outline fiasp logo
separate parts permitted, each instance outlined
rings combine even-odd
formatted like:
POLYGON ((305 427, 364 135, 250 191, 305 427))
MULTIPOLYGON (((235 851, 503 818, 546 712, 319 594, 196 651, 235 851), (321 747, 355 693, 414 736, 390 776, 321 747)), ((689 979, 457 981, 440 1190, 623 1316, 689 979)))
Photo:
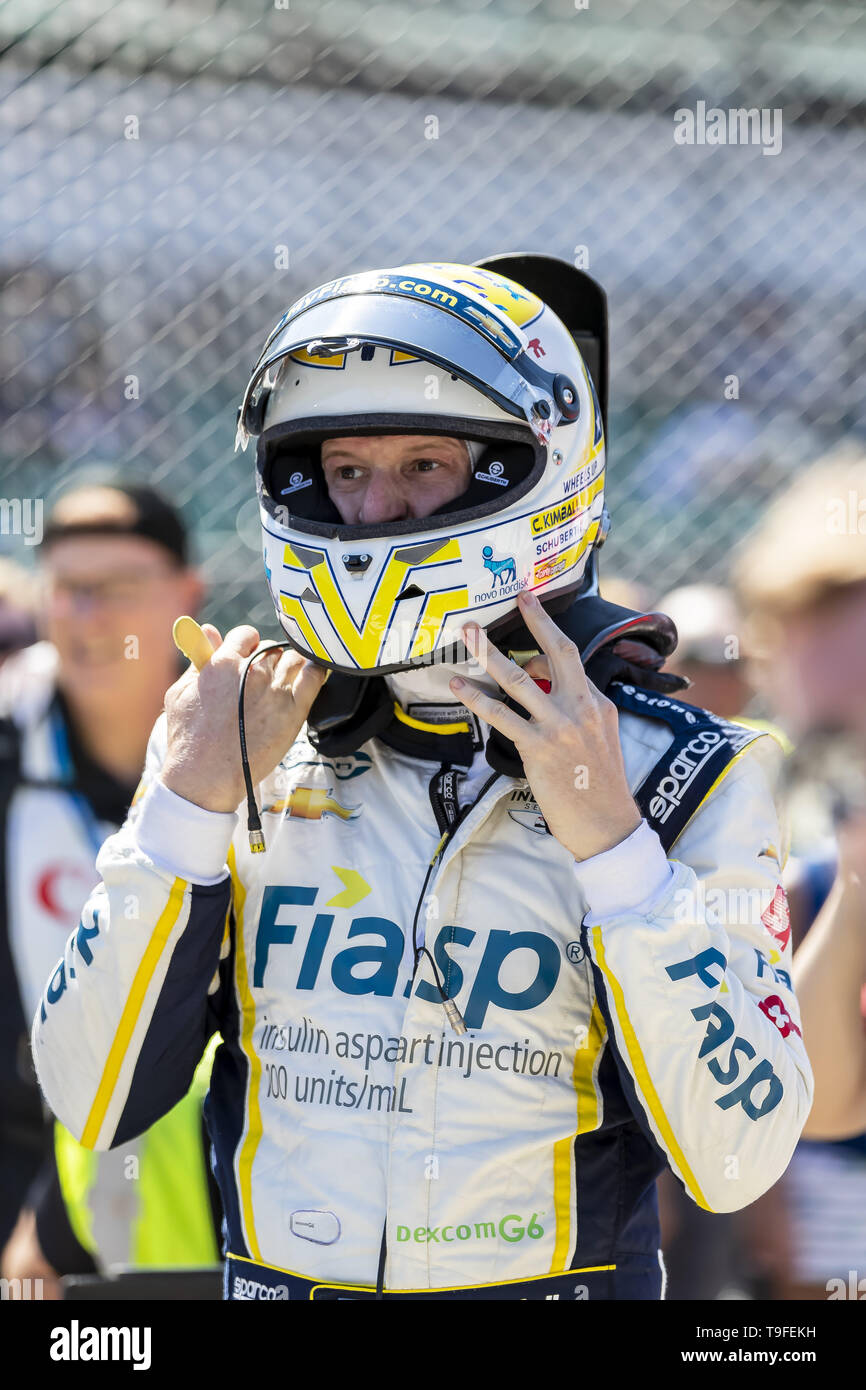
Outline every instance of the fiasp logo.
MULTIPOLYGON (((352 918, 348 929, 336 924, 337 916, 334 912, 311 912, 320 891, 318 887, 271 884, 265 888, 256 929, 252 988, 264 989, 267 972, 277 970, 281 981, 292 977, 296 991, 320 990, 331 985, 342 994, 394 997, 404 958, 405 937, 399 925, 383 916, 369 915, 352 918)), ((444 925, 432 945, 432 953, 454 999, 468 991, 465 1007, 460 1001, 467 1029, 482 1029, 490 1006, 520 1012, 538 1007, 552 995, 561 969, 561 952, 555 940, 537 931, 492 929, 483 934, 462 926, 444 925)), ((413 994, 426 1002, 441 1005, 440 992, 430 980, 418 981, 413 994)), ((340 906, 339 899, 332 899, 324 906, 340 906)))

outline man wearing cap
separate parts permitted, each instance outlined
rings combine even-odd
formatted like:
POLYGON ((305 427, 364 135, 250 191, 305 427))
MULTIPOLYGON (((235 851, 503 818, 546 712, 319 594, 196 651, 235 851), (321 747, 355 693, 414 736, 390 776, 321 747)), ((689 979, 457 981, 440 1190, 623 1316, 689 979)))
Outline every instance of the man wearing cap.
POLYGON ((866 588, 866 457, 860 450, 848 449, 812 467, 783 495, 748 542, 738 567, 740 592, 763 655, 764 680, 769 697, 795 738, 812 746, 827 783, 844 766, 844 784, 828 788, 837 808, 838 867, 834 887, 796 956, 794 971, 816 1084, 814 1103, 804 1133, 810 1139, 840 1139, 866 1132, 866 1027, 863 1004, 866 981, 866 588))
MULTIPOLYGON (((7 660, 0 675, 0 842, 3 848, 3 892, 0 896, 0 991, 0 1249, 5 1246, 33 1179, 52 1147, 52 1126, 45 1124, 29 1056, 27 1026, 54 960, 78 918, 81 903, 95 877, 94 858, 105 835, 123 822, 134 794, 150 730, 161 707, 164 689, 177 675, 177 654, 170 641, 171 621, 178 611, 198 608, 203 584, 188 563, 186 533, 179 515, 153 489, 116 483, 79 486, 60 497, 48 521, 41 550, 42 640, 7 660)), ((15 1248, 7 1254, 2 1273, 15 1278, 21 1271, 22 1243, 28 1246, 24 1273, 44 1271, 32 1262, 33 1218, 30 1214, 17 1229, 15 1248)), ((53 1185, 56 1175, 50 1165, 43 1171, 53 1185)), ((55 1253, 54 1264, 64 1266, 64 1252, 55 1253)))
POLYGON ((659 601, 659 608, 671 617, 678 631, 676 662, 677 672, 690 681, 690 688, 685 698, 688 703, 711 710, 725 718, 739 719, 753 694, 746 674, 740 639, 741 622, 731 595, 724 587, 707 584, 683 585, 672 590, 659 601))

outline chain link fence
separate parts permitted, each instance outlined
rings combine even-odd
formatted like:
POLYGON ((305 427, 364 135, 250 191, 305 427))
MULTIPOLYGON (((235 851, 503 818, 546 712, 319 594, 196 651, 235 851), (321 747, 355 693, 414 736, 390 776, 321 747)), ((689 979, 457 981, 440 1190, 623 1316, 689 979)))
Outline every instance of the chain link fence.
MULTIPOLYGON (((208 616, 274 625, 261 577, 251 454, 233 454, 235 414, 250 368, 271 326, 299 292, 338 274, 411 260, 471 260, 500 251, 536 250, 573 260, 600 280, 609 294, 612 327, 609 499, 614 522, 601 570, 644 582, 652 598, 679 581, 725 577, 733 545, 788 477, 845 439, 866 437, 862 384, 866 354, 866 15, 858 4, 781 0, 445 0, 436 4, 213 0, 38 0, 9 0, 0 10, 0 488, 6 498, 50 498, 74 472, 118 465, 161 486, 185 510, 211 590, 208 616)), ((4 523, 0 550, 32 555, 4 523)))

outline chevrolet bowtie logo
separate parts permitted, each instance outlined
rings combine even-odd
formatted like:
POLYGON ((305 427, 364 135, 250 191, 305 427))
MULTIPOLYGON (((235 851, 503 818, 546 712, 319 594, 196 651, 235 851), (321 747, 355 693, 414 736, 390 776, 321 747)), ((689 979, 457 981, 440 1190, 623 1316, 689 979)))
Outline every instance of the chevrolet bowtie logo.
POLYGON ((299 786, 288 795, 264 807, 264 813, 280 814, 287 811, 291 817, 313 820, 319 820, 325 817, 334 816, 344 821, 355 820, 361 813, 361 806, 344 806, 335 798, 331 789, 327 789, 299 786))

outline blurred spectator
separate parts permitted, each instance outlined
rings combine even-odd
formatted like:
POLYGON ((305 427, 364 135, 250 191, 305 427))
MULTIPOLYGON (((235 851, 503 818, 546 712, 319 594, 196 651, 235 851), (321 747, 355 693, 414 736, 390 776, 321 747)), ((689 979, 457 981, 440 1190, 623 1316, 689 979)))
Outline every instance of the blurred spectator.
MULTIPOLYGON (((189 564, 185 529, 177 512, 151 488, 117 484, 80 486, 62 495, 48 519, 41 551, 39 626, 45 639, 9 658, 0 671, 0 822, 3 891, 0 898, 0 1161, 0 1249, 6 1244, 31 1184, 42 1169, 34 1200, 43 1204, 44 1236, 71 1273, 99 1267, 72 1227, 57 1233, 63 1212, 51 1123, 44 1117, 29 1055, 29 1023, 96 874, 93 860, 104 838, 123 822, 143 765, 148 736, 181 665, 170 634, 173 621, 182 612, 196 613, 203 594, 202 582, 189 564)), ((40 1212, 26 1211, 2 1267, 5 1277, 44 1276, 48 1266, 40 1248, 40 1212)), ((121 1226, 136 1227, 145 1184, 126 1181, 126 1205, 117 1202, 117 1181, 110 1171, 124 1155, 99 1155, 99 1182, 91 1170, 85 1188, 115 1187, 114 1208, 118 1216, 117 1249, 123 1246, 121 1226)), ((56 1149, 69 1158, 70 1135, 56 1149)), ((204 1168, 202 1141, 196 1138, 199 1167, 204 1168)), ((190 1181, 189 1171, 177 1174, 181 1187, 190 1181)))
POLYGON ((7 558, 0 557, 0 665, 14 652, 30 645, 36 640, 35 615, 36 604, 33 580, 29 573, 7 558))
POLYGON ((599 587, 601 596, 606 600, 615 604, 641 612, 649 611, 651 607, 647 589, 637 582, 615 575, 606 575, 600 576, 599 587))
POLYGON ((838 853, 831 887, 833 863, 824 842, 803 855, 793 878, 792 900, 801 938, 817 909, 814 924, 794 957, 794 974, 802 1015, 803 1029, 815 1075, 815 1099, 802 1142, 782 1183, 791 1223, 792 1262, 780 1279, 783 1297, 827 1298, 830 1279, 847 1280, 849 1270, 866 1271, 866 1039, 862 996, 866 979, 866 547, 866 455, 850 449, 811 468, 774 504, 738 560, 739 587, 760 659, 760 680, 765 693, 798 745, 791 760, 791 779, 809 782, 813 801, 822 799, 835 824, 838 853), (845 1138, 845 1143, 807 1142, 845 1138))
MULTIPOLYGON (((658 1183, 663 1248, 668 1277, 667 1297, 672 1300, 704 1300, 760 1297, 766 1292, 763 1246, 774 1222, 762 1218, 759 1232, 754 1220, 756 1207, 768 1216, 767 1197, 750 1207, 748 1215, 711 1213, 696 1207, 670 1172, 661 1174, 658 1183)), ((748 677, 748 669, 741 646, 742 624, 734 598, 726 588, 705 583, 678 587, 662 597, 655 606, 674 620, 678 633, 678 645, 668 666, 691 681, 691 688, 676 695, 679 700, 732 719, 741 718, 754 693, 748 677)))
POLYGON ((741 644, 742 624, 733 598, 725 588, 707 584, 696 584, 673 589, 658 602, 658 608, 672 618, 678 630, 677 650, 671 664, 673 669, 690 680, 691 688, 679 697, 685 702, 735 720, 744 710, 753 694, 747 675, 741 644))

